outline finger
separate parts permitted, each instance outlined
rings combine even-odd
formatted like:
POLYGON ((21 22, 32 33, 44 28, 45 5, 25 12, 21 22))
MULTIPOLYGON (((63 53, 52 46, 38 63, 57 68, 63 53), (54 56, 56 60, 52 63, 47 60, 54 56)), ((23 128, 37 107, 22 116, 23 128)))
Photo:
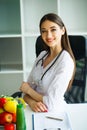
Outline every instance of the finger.
POLYGON ((39 108, 42 112, 47 111, 47 109, 45 105, 41 102, 40 102, 37 104, 39 108))
POLYGON ((41 109, 39 107, 35 107, 34 110, 36 112, 41 112, 41 109))
POLYGON ((40 111, 42 111, 43 113, 44 109, 43 106, 40 105, 39 107, 40 111))
POLYGON ((46 105, 41 102, 41 106, 42 106, 44 110, 48 110, 47 109, 46 105))

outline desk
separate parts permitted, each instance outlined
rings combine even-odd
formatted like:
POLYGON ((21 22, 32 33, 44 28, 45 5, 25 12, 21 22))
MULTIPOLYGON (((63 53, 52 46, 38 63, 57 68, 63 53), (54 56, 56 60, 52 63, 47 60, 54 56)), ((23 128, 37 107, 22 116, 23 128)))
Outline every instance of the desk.
POLYGON ((83 104, 69 104, 68 109, 68 113, 69 111, 70 118, 72 125, 73 130, 87 130, 87 103, 83 104))
MULTIPOLYGON (((72 130, 87 130, 87 103, 83 103, 85 104, 68 104, 67 112, 68 112, 70 117, 72 128, 72 130)), ((32 113, 31 109, 27 106, 25 110, 25 114, 27 127, 27 130, 32 130, 32 116, 31 116, 33 112, 32 113)))

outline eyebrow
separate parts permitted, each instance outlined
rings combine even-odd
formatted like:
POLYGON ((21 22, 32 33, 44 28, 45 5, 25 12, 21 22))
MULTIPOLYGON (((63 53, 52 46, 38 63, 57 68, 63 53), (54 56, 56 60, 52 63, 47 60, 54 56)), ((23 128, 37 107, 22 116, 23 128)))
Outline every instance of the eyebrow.
MULTIPOLYGON (((54 26, 49 27, 52 29, 53 28, 57 28, 54 26)), ((43 29, 47 29, 45 28, 40 28, 43 29)))

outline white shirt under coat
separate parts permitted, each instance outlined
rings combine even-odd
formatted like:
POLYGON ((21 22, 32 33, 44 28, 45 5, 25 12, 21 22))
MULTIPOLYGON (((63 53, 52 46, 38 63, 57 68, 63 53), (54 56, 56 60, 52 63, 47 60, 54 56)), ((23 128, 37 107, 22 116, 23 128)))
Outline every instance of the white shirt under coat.
MULTIPOLYGON (((68 86, 69 82, 71 79, 73 73, 74 65, 73 61, 71 57, 67 51, 63 50, 62 52, 56 61, 53 65, 45 74, 42 79, 41 81, 41 78, 45 71, 49 68, 56 58, 58 56, 56 56, 54 60, 44 68, 42 64, 43 60, 38 61, 40 60, 38 59, 42 59, 43 56, 47 53, 46 51, 42 51, 38 57, 37 58, 30 74, 28 78, 28 81, 32 87, 34 89, 38 92, 42 94, 43 96, 43 103, 47 106, 49 111, 57 111, 55 110, 59 111, 65 108, 66 103, 64 99, 64 94, 68 86)), ((46 57, 45 55, 44 60, 46 57)))

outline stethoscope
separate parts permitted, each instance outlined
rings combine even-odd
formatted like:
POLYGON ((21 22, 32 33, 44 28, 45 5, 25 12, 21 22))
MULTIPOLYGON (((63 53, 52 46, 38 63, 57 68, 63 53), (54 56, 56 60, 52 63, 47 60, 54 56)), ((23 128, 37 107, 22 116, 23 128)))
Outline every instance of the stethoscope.
MULTIPOLYGON (((50 70, 57 60, 61 54, 63 50, 57 55, 57 56, 53 62, 49 67, 43 74, 44 75, 42 75, 40 80, 42 80, 45 75, 48 71, 49 70, 50 70)), ((44 57, 48 55, 49 52, 47 52, 42 58, 37 61, 36 66, 38 65, 41 60, 42 62, 41 66, 42 64, 43 66, 43 61, 44 57)))

